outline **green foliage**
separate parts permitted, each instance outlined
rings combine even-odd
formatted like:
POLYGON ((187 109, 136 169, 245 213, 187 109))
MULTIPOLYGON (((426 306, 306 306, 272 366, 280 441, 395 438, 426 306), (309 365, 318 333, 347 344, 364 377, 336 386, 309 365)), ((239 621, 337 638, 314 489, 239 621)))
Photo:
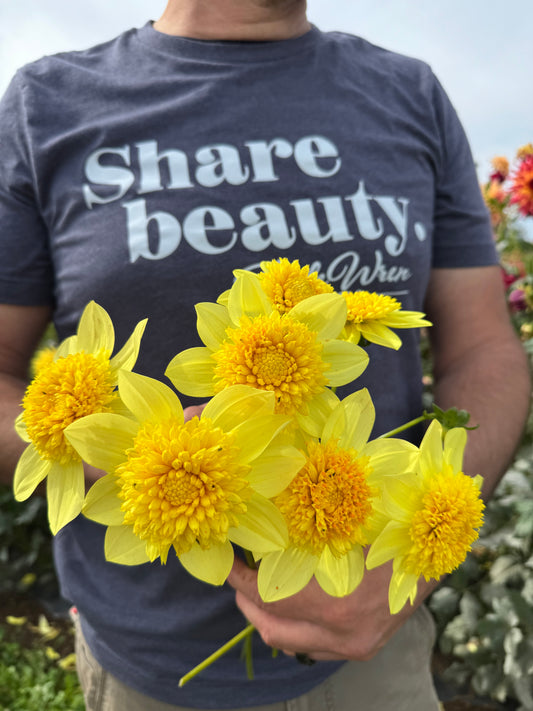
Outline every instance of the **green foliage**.
MULTIPOLYGON (((431 597, 429 604, 437 623, 439 649, 451 661, 444 677, 456 685, 498 701, 516 703, 519 711, 533 711, 533 407, 520 448, 514 464, 506 474, 486 508, 484 525, 478 543, 461 567, 450 576, 431 597)), ((494 159, 494 173, 482 188, 492 219, 496 246, 500 255, 510 317, 533 367, 533 245, 524 234, 522 218, 511 200, 512 189, 507 182, 507 173, 500 159, 494 159)), ((427 339, 422 344, 427 401, 431 396, 432 383, 430 371, 431 356, 427 339)), ((522 160, 517 153, 516 161, 522 160)))
POLYGON ((462 427, 468 430, 477 429, 477 426, 473 427, 467 427, 467 424, 470 418, 470 414, 465 410, 454 407, 447 410, 443 410, 435 404, 433 404, 433 411, 430 413, 424 412, 424 415, 429 419, 436 419, 446 430, 458 427, 462 427))
POLYGON ((37 585, 42 595, 53 596, 57 593, 57 583, 54 571, 51 549, 51 538, 47 518, 47 508, 45 499, 35 496, 24 502, 15 502, 10 486, 0 485, 0 592, 16 590, 24 590, 33 585, 37 585))
POLYGON ((521 449, 514 465, 505 476, 487 507, 485 521, 478 544, 461 567, 451 575, 433 595, 429 604, 437 623, 439 650, 452 661, 444 677, 458 686, 468 685, 474 693, 501 701, 516 700, 521 711, 531 711, 533 707, 533 446, 528 442, 521 449))
POLYGON ((45 649, 41 647, 28 649, 13 641, 6 641, 4 629, 0 628, 0 711, 71 711, 83 711, 85 707, 75 672, 63 670, 47 657, 45 649))

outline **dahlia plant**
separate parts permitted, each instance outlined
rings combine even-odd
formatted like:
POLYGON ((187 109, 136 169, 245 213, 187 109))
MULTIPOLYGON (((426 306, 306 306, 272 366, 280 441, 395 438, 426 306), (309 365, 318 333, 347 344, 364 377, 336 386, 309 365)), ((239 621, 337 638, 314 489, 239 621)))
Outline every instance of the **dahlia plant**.
POLYGON ((493 158, 489 178, 482 186, 482 192, 491 217, 496 245, 501 256, 502 274, 511 316, 519 335, 529 348, 533 348, 533 244, 525 234, 525 221, 533 217, 533 143, 520 147, 511 165, 504 155, 493 158))

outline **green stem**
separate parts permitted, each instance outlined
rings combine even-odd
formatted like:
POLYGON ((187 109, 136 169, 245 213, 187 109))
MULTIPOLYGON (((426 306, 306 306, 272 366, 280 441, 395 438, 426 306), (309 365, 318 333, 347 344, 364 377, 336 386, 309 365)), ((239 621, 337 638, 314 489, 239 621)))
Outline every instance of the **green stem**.
POLYGON ((181 687, 200 672, 209 666, 242 640, 246 638, 254 632, 255 628, 252 624, 250 624, 231 639, 199 664, 182 677, 179 681, 179 686, 181 687))
POLYGON ((424 413, 424 414, 382 435, 378 438, 387 438, 392 437, 416 425, 429 419, 434 419, 434 416, 432 414, 424 413))
POLYGON ((252 647, 252 635, 250 634, 245 638, 244 643, 245 663, 246 665, 247 677, 250 681, 254 679, 254 673, 252 647))

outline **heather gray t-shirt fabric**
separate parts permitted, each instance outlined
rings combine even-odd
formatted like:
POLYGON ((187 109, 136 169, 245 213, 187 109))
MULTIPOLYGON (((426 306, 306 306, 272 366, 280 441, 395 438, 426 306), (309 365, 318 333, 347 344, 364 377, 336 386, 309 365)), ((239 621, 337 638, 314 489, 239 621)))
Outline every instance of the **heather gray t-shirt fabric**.
MULTIPOLYGON (((421 310, 431 267, 452 268, 495 264, 497 260, 469 149, 453 107, 427 65, 383 50, 348 34, 311 31, 298 39, 260 43, 208 42, 162 35, 149 24, 89 50, 47 57, 18 71, 0 105, 0 302, 20 305, 51 304, 60 338, 72 334, 84 305, 93 298, 111 313, 120 346, 140 318, 149 319, 136 370, 161 379, 171 357, 184 348, 201 344, 196 334, 194 303, 214 300, 230 283, 233 268, 257 266, 261 260, 283 257, 309 264, 338 290, 370 289, 395 295, 406 309, 421 310)), ((175 560, 132 568, 104 563, 103 528, 80 517, 56 536, 56 560, 64 595, 79 607, 86 637, 97 659, 121 680, 148 695, 182 706, 233 708, 295 697, 323 680, 337 665, 324 662, 308 669, 281 655, 272 660, 270 650, 255 640, 255 682, 248 682, 237 650, 203 673, 201 681, 177 688, 179 677, 243 627, 244 620, 234 606, 231 588, 213 588, 190 577, 175 560)), ((402 331, 403 347, 398 353, 371 345, 369 370, 353 387, 369 386, 378 414, 376 432, 384 431, 420 414, 421 383, 417 333, 402 331)))

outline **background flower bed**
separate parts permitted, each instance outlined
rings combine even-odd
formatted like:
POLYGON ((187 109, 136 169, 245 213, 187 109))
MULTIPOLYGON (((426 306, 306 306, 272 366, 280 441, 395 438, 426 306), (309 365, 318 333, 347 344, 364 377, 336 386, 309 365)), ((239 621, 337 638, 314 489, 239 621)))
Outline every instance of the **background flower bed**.
MULTIPOLYGON (((462 566, 445 580, 428 602, 438 627, 437 653, 441 659, 439 678, 459 690, 504 703, 505 707, 525 711, 533 710, 533 412, 532 412, 514 462, 498 487, 485 512, 485 522, 478 541, 462 566)), ((496 244, 501 257, 503 283, 513 323, 533 366, 533 244, 524 237, 524 221, 533 217, 533 144, 519 148, 512 167, 504 156, 493 159, 491 174, 482 189, 491 214, 496 244)), ((429 356, 426 356, 428 396, 431 400, 431 379, 429 373, 429 356)))
MULTIPOLYGON (((447 578, 428 602, 437 624, 438 638, 435 659, 435 674, 446 711, 473 711, 484 708, 533 711, 533 415, 531 416, 515 460, 488 505, 480 538, 462 566, 447 578)), ((73 651, 73 636, 65 605, 61 606, 53 565, 45 499, 35 497, 21 504, 14 501, 10 487, 0 486, 0 711, 83 711, 83 702, 70 656, 73 651)), ((496 242, 502 258, 502 278, 513 322, 533 365, 533 244, 525 239, 520 222, 533 216, 533 145, 519 150, 512 170, 506 158, 494 158, 492 174, 482 187, 492 218, 496 242)), ((422 338, 422 351, 426 366, 427 405, 431 400, 430 356, 426 338, 422 338)), ((48 331, 42 344, 46 347, 53 341, 53 330, 48 331)))

